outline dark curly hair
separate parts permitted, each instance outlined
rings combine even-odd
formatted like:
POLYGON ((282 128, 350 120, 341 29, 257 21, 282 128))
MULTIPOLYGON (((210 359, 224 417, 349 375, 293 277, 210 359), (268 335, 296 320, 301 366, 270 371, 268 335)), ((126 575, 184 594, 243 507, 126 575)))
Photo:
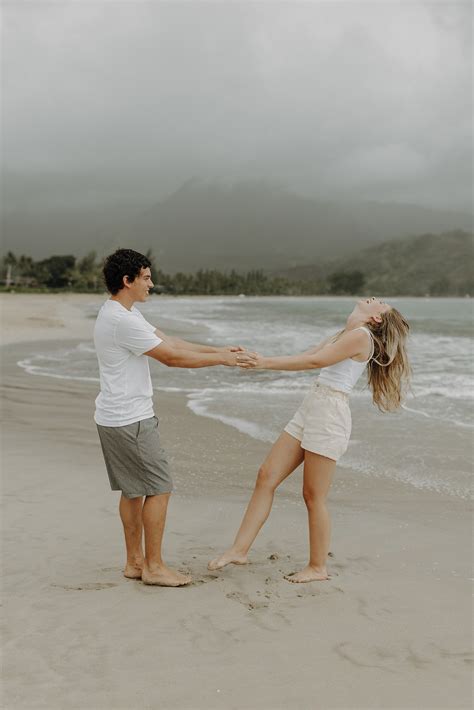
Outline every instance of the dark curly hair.
POLYGON ((142 268, 152 267, 151 261, 145 255, 130 249, 119 249, 106 258, 103 267, 103 274, 107 290, 114 296, 124 287, 123 280, 124 276, 128 277, 129 281, 133 282, 140 273, 142 268))

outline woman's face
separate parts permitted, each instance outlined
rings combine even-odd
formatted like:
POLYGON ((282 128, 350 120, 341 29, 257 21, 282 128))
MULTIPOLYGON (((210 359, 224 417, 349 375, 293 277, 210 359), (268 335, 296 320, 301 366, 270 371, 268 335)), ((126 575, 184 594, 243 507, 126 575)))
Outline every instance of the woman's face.
POLYGON ((381 315, 391 309, 391 306, 374 297, 358 300, 352 313, 363 318, 365 322, 373 321, 377 323, 381 323, 381 315))

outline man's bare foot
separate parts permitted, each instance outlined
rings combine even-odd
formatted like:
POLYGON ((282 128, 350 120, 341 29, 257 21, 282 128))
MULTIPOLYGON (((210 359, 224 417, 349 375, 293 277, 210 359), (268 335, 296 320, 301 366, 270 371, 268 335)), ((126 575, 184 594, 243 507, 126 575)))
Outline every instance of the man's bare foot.
POLYGON ((285 575, 284 578, 288 581, 292 583, 305 583, 315 581, 325 581, 330 578, 325 568, 315 568, 309 565, 308 564, 305 568, 298 572, 294 573, 290 575, 285 575))
POLYGON ((218 557, 212 560, 208 564, 208 570, 213 571, 221 569, 229 564, 244 565, 248 563, 247 555, 237 554, 232 551, 233 550, 228 550, 218 557))
POLYGON ((142 571, 141 578, 144 584, 151 585, 171 587, 175 587, 187 585, 191 583, 192 579, 189 575, 185 575, 169 568, 164 565, 150 569, 145 565, 142 571))
POLYGON ((135 564, 127 563, 123 571, 123 575, 127 578, 132 579, 141 579, 143 563, 141 564, 135 564))
POLYGON ((130 579, 141 579, 141 576, 144 563, 144 559, 143 554, 139 554, 127 558, 126 564, 123 572, 124 576, 130 579))

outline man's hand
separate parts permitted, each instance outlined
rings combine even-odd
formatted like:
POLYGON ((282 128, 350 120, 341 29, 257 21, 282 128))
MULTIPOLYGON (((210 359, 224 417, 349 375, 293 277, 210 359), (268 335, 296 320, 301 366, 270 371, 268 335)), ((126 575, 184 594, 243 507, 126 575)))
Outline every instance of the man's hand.
POLYGON ((221 348, 218 348, 223 352, 245 352, 245 348, 241 346, 225 346, 221 348))

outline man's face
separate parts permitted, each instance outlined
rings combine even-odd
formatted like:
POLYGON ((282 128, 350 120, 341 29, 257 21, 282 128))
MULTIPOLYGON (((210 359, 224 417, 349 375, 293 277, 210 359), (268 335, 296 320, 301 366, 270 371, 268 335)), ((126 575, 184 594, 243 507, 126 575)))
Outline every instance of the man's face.
POLYGON ((151 272, 149 267, 144 268, 142 267, 139 275, 131 282, 127 281, 125 286, 129 288, 129 294, 133 297, 134 301, 143 302, 147 300, 149 293, 149 291, 154 285, 151 279, 151 272))

